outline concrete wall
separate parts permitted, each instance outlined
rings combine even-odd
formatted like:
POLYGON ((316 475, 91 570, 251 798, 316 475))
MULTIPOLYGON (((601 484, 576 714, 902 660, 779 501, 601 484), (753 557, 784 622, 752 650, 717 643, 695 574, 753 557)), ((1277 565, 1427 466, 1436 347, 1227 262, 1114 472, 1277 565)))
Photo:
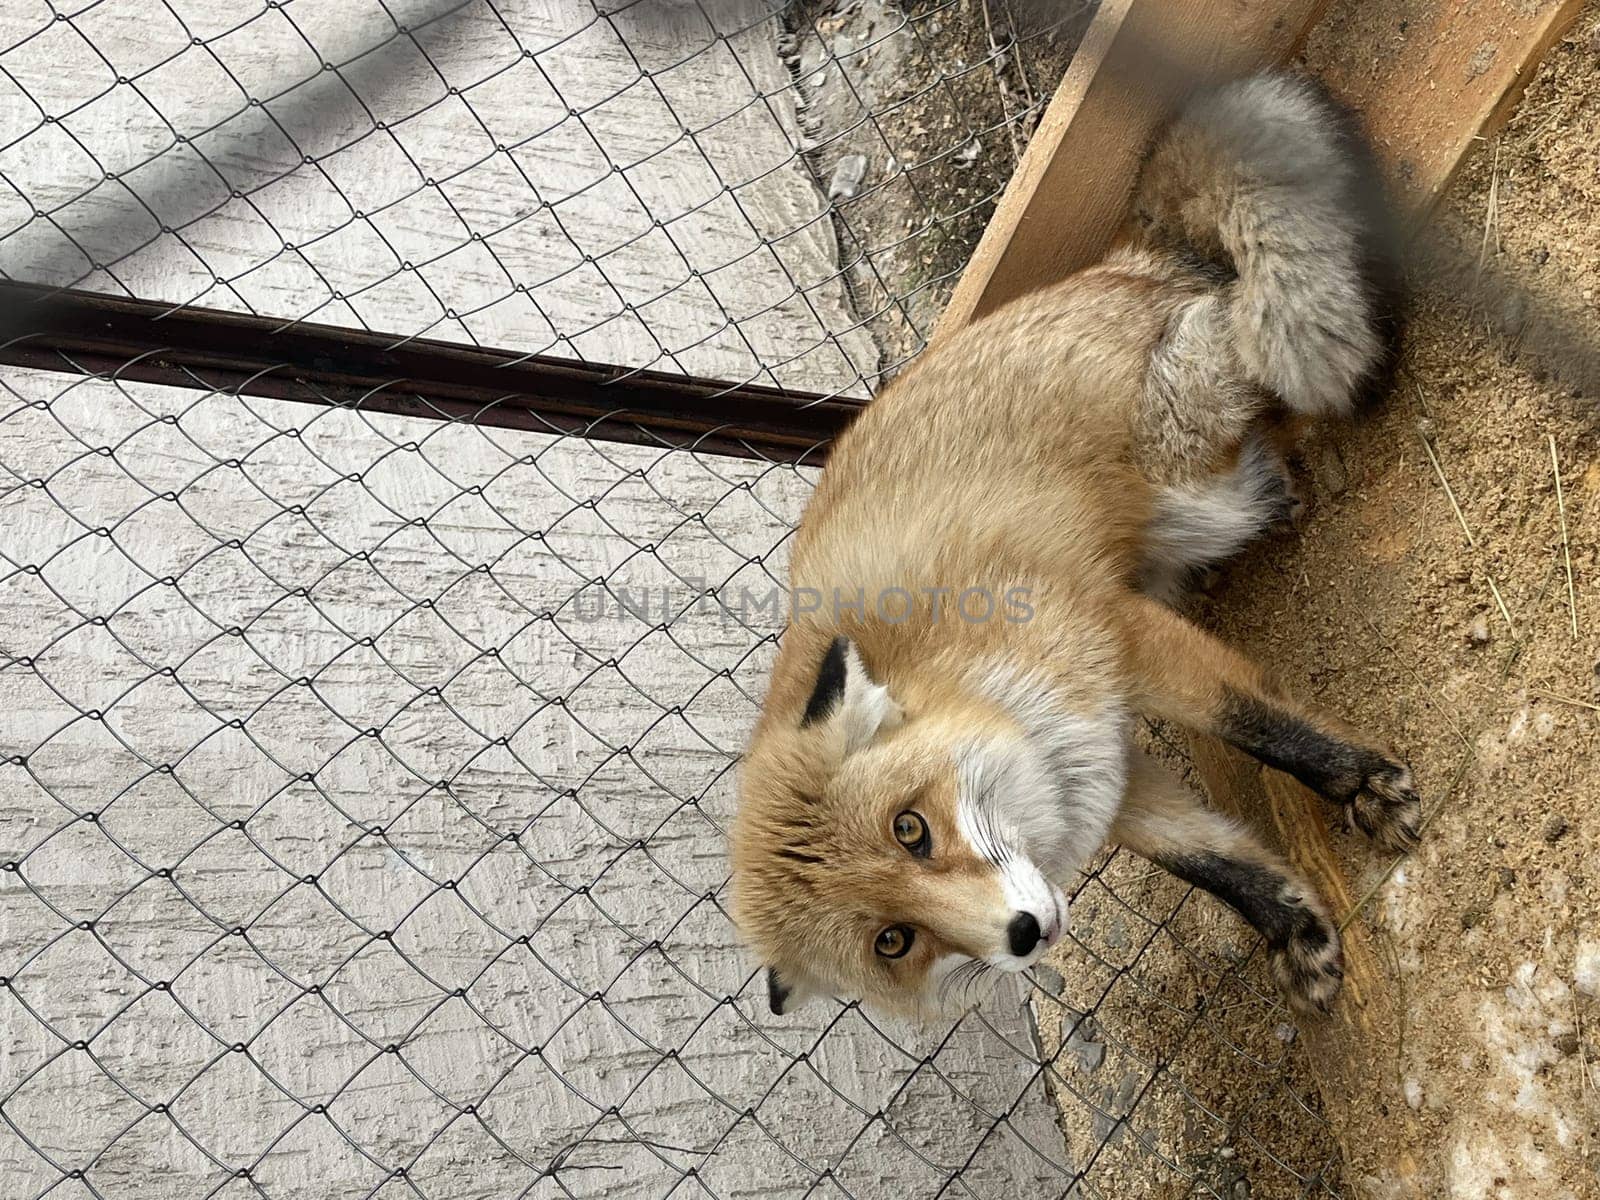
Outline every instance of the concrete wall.
MULTIPOLYGON (((0 1196, 32 1196, 79 1169, 53 1195, 342 1197, 384 1195, 801 1195, 829 1167, 823 1194, 931 1196, 971 1157, 951 1191, 1000 1196, 1059 1194, 1070 1180, 1053 1108, 1034 1076, 1027 1020, 1015 994, 954 1032, 898 1030, 832 1006, 774 1020, 717 904, 736 750, 755 711, 777 621, 753 609, 733 621, 711 604, 672 618, 703 580, 731 595, 770 587, 810 480, 790 469, 7 369, 0 391, 0 863, 0 1145, 0 1196)), ((305 319, 809 387, 859 390, 877 359, 847 303, 824 201, 802 162, 772 15, 757 2, 620 4, 609 19, 579 0, 472 4, 409 37, 423 4, 299 0, 270 8, 211 0, 110 0, 64 22, 41 4, 7 4, 0 21, 0 270, 10 275, 305 319)))

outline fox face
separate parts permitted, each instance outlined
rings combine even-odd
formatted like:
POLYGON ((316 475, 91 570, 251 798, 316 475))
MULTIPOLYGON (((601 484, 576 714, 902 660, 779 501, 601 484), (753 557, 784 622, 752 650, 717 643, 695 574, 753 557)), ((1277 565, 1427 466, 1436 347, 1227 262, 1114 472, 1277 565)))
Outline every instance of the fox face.
POLYGON ((981 998, 984 982, 997 971, 1019 972, 1033 965, 1066 932, 1067 900, 1059 884, 1097 847, 1105 831, 1096 813, 1064 820, 1073 774, 1092 769, 1098 790, 1118 791, 1123 755, 1115 732, 1098 730, 1092 762, 1062 762, 1058 749, 1020 713, 979 689, 956 704, 905 707, 872 679, 855 645, 840 637, 828 646, 803 713, 792 721, 774 713, 758 732, 741 769, 741 805, 732 836, 734 919, 767 964, 769 1001, 774 1012, 784 1013, 813 993, 831 994, 914 1016, 948 1011, 981 998))

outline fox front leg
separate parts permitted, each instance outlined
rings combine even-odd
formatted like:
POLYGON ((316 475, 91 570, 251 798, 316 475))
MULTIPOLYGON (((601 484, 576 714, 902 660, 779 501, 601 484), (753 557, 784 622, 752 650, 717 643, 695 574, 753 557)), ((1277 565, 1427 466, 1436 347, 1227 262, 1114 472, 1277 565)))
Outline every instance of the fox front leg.
POLYGON ((1211 893, 1241 914, 1265 939, 1271 974, 1293 1010, 1306 1015, 1328 1013, 1343 981, 1340 935, 1312 889, 1280 858, 1264 847, 1243 826, 1207 809, 1167 772, 1142 754, 1135 756, 1126 795, 1110 835, 1114 841, 1195 886, 1211 893))
POLYGON ((1357 827, 1389 850, 1408 851, 1417 844, 1421 820, 1420 804, 1407 765, 1381 743, 1328 716, 1305 709, 1274 684, 1260 668, 1162 604, 1138 597, 1126 635, 1127 657, 1140 707, 1148 713, 1221 738, 1270 766, 1285 771, 1327 799, 1342 806, 1357 827))

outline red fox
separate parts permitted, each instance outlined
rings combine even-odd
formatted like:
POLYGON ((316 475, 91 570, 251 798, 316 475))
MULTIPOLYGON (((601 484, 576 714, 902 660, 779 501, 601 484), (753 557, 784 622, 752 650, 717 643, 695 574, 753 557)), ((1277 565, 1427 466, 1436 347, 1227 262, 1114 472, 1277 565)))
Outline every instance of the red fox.
POLYGON ((1188 622, 1170 605, 1193 576, 1293 511, 1284 453, 1298 427, 1315 417, 1347 415, 1363 392, 1380 386, 1395 349, 1397 293, 1372 166, 1351 119, 1307 80, 1272 73, 1223 86, 1194 98, 1150 148, 1127 229, 1103 263, 1009 305, 932 348, 884 390, 838 441, 794 541, 791 587, 823 600, 792 616, 742 768, 731 845, 732 915, 763 963, 774 1013, 818 992, 918 1015, 973 1003, 985 975, 1029 969, 1067 931, 1066 885, 1107 840, 1119 843, 1227 902, 1264 935, 1275 980, 1296 1012, 1327 1012, 1343 980, 1339 934, 1307 883, 1242 827, 1205 807, 1131 743, 1132 719, 1142 713, 1216 735, 1313 787, 1386 848, 1408 850, 1417 839, 1421 809, 1406 764, 1381 743, 1295 702, 1263 670, 1188 622))

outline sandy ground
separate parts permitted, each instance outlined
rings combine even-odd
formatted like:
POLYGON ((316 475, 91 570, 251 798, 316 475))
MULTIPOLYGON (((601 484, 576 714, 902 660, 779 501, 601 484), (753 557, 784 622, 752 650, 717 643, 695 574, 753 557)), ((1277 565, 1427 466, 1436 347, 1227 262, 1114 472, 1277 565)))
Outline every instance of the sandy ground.
MULTIPOLYGON (((1595 586, 1600 527, 1600 442, 1593 403, 1539 381, 1544 371, 1491 329, 1491 316, 1421 293, 1398 386, 1382 408, 1354 427, 1330 431, 1305 449, 1310 516, 1303 529, 1239 563, 1207 610, 1217 628, 1273 666, 1317 702, 1389 737, 1407 753, 1422 783, 1429 825, 1423 849, 1385 880, 1382 861, 1352 837, 1346 850, 1350 878, 1378 890, 1365 915, 1394 954, 1407 1020, 1395 1066, 1416 1119, 1410 1135, 1425 1194, 1462 1198, 1600 1196, 1595 1088, 1600 896, 1600 595, 1595 586)), ((1592 4, 1549 55, 1508 127, 1475 155, 1441 218, 1599 330, 1600 260, 1600 7, 1592 4)), ((1357 1192, 1387 1196, 1389 1179, 1348 1178, 1357 1192)), ((1384 1146, 1371 1159, 1396 1163, 1401 1155, 1384 1146)), ((1339 52, 1312 42, 1311 57, 1339 52)))

